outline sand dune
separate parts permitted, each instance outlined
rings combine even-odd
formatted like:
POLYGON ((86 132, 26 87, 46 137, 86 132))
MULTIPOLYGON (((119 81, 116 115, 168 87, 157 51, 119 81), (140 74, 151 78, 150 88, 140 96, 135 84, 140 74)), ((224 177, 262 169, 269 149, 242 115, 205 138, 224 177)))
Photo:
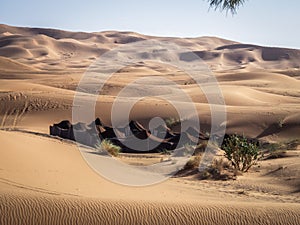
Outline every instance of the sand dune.
MULTIPOLYGON (((14 27, 0 24, 0 143, 0 198, 1 224, 48 224, 59 223, 72 224, 76 223, 155 224, 299 224, 299 149, 287 153, 288 157, 263 161, 247 174, 240 176, 236 180, 222 181, 200 181, 194 177, 172 178, 161 184, 138 188, 123 186, 112 183, 95 173, 83 159, 75 143, 48 136, 49 125, 67 119, 72 121, 72 108, 77 86, 89 66, 103 54, 114 48, 129 43, 153 39, 177 44, 186 50, 171 57, 180 57, 188 61, 195 60, 195 54, 202 59, 206 66, 215 77, 224 97, 227 118, 225 122, 227 133, 238 133, 268 141, 288 141, 300 138, 300 69, 300 50, 258 46, 240 43, 215 37, 181 38, 147 36, 132 32, 107 31, 91 33, 66 31, 51 29, 14 27)), ((132 95, 138 95, 146 93, 167 94, 173 93, 176 98, 176 104, 186 108, 190 104, 168 84, 163 82, 155 82, 155 78, 163 77, 176 83, 193 101, 198 114, 202 131, 211 132, 211 107, 205 94, 187 73, 171 65, 147 61, 146 51, 142 60, 133 66, 127 66, 118 71, 106 82, 97 99, 95 109, 95 116, 100 118, 106 124, 111 125, 111 109, 121 90, 128 84, 141 77, 151 77, 151 82, 146 85, 134 84, 129 90, 132 95)), ((130 114, 130 119, 138 120, 147 128, 150 119, 156 116, 164 118, 179 117, 174 106, 164 99, 149 95, 135 104, 130 114)), ((91 87, 100 80, 96 77, 87 82, 91 87)), ((205 81, 207 74, 199 72, 199 81, 205 81)), ((137 57, 139 53, 133 50, 128 50, 132 56, 137 57)), ((131 99, 122 97, 120 102, 127 103, 131 99)), ((204 83, 202 87, 211 87, 211 83, 204 83)))
POLYGON ((12 59, 5 57, 0 57, 0 69, 6 71, 4 72, 10 71, 14 71, 14 72, 18 71, 22 72, 27 71, 35 71, 36 69, 28 65, 23 64, 16 61, 12 59))
POLYGON ((41 59, 53 59, 58 60, 61 58, 71 61, 76 58, 87 59, 99 56, 115 46, 154 38, 163 41, 171 41, 184 47, 188 48, 205 61, 214 71, 255 69, 276 69, 299 68, 300 51, 293 49, 273 48, 242 44, 236 42, 213 37, 204 37, 192 39, 167 38, 163 38, 147 36, 131 32, 123 32, 109 31, 97 33, 71 32, 51 29, 12 27, 5 25, 1 25, 0 30, 1 35, 0 39, 1 55, 12 58, 21 59, 25 58, 34 60, 41 59))
MULTIPOLYGON (((4 105, 14 105, 15 109, 11 113, 1 109, 2 120, 8 116, 12 118, 19 112, 23 112, 25 102, 19 98, 3 97, 20 95, 27 97, 28 104, 34 106, 34 110, 25 110, 19 121, 20 126, 30 127, 31 112, 35 112, 35 116, 45 121, 44 126, 57 121, 50 120, 48 110, 57 110, 64 111, 64 115, 69 115, 66 119, 70 119, 71 112, 70 107, 78 83, 86 69, 102 54, 117 46, 142 40, 155 39, 163 41, 173 42, 191 50, 202 59, 212 71, 218 81, 224 96, 228 114, 228 132, 241 132, 253 137, 261 135, 263 131, 293 115, 299 114, 299 50, 291 49, 265 47, 240 43, 213 37, 205 37, 184 39, 180 38, 152 37, 130 32, 122 32, 110 31, 94 33, 72 32, 50 29, 12 27, 5 25, 0 25, 0 62, 1 94, 4 105), (7 79, 19 79, 8 84, 7 79), (45 96, 51 96, 52 100, 45 96)), ((140 62, 139 66, 123 68, 109 80, 101 93, 105 95, 97 103, 99 108, 109 109, 121 89, 127 84, 140 77, 153 76, 153 77, 162 76, 176 82, 188 93, 195 103, 201 118, 209 118, 209 108, 206 97, 186 74, 173 67, 145 62, 140 62)), ((154 115, 165 102, 155 101, 151 99, 136 107, 141 109, 147 105, 147 110, 136 111, 135 116, 140 119, 146 121, 154 115)), ((273 134, 268 131, 267 139, 285 138, 290 134, 292 139, 298 136, 294 131, 299 129, 297 120, 289 120, 285 127, 273 134)), ((101 110, 96 113, 105 121, 110 121, 109 114, 101 110)), ((132 93, 139 94, 146 90, 142 87, 136 86, 132 93)), ((157 86, 157 93, 164 92, 162 86, 157 86)), ((210 122, 205 120, 204 126, 209 130, 210 122)), ((176 115, 172 109, 166 117, 176 115)), ((130 54, 135 55, 134 50, 130 54)))
MULTIPOLYGON (((57 223, 70 224, 76 223, 107 224, 130 224, 134 223, 149 224, 236 224, 244 223, 269 224, 299 224, 299 205, 291 202, 299 202, 299 196, 296 191, 298 186, 293 186, 297 180, 293 183, 282 186, 282 181, 274 182, 282 176, 278 175, 271 179, 275 174, 265 175, 267 171, 272 171, 278 164, 274 162, 270 169, 270 162, 263 163, 260 175, 253 181, 253 175, 244 177, 235 184, 230 181, 231 189, 225 188, 229 183, 203 183, 182 178, 178 178, 153 186, 138 188, 123 186, 112 183, 98 176, 86 163, 81 156, 74 143, 40 135, 17 131, 0 131, 0 138, 3 148, 1 148, 0 193, 1 224, 34 224, 38 223, 49 224, 57 223), (247 194, 243 195, 239 194, 242 190, 247 194)), ((293 167, 298 169, 293 173, 286 171, 282 179, 288 176, 298 176, 299 167, 293 167)), ((285 165, 292 165, 291 160, 295 163, 299 155, 298 153, 285 165)))

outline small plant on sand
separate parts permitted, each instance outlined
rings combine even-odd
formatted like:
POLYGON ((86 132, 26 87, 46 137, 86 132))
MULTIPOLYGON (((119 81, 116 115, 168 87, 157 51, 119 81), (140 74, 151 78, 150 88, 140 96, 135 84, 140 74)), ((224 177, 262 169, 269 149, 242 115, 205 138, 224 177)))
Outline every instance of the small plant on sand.
POLYGON ((170 150, 164 148, 164 149, 161 150, 161 154, 164 155, 171 155, 171 154, 170 150))
POLYGON ((224 140, 221 147, 225 152, 225 156, 231 163, 235 169, 243 172, 247 172, 257 161, 260 158, 261 154, 258 147, 257 143, 254 143, 248 140, 245 136, 241 136, 234 134, 235 135, 230 135, 226 138, 224 140))
POLYGON ((284 118, 280 118, 278 121, 278 127, 281 128, 283 127, 284 123, 284 118))
POLYGON ((97 144, 97 148, 99 151, 100 152, 104 150, 108 152, 111 155, 117 157, 121 150, 121 147, 113 144, 112 142, 106 139, 104 139, 98 146, 97 144))
POLYGON ((201 160, 201 155, 196 155, 194 156, 193 156, 188 160, 183 169, 186 170, 192 170, 198 168, 201 160))
POLYGON ((203 171, 200 172, 199 177, 200 179, 205 180, 203 179, 221 180, 225 180, 234 179, 236 175, 234 173, 231 168, 232 168, 229 161, 226 159, 222 157, 223 158, 215 158, 212 163, 208 168, 203 171))
POLYGON ((275 150, 273 151, 268 152, 270 153, 266 153, 263 159, 265 160, 272 159, 282 158, 287 157, 287 151, 283 150, 275 150))
POLYGON ((206 140, 202 141, 200 142, 202 143, 200 143, 196 146, 194 151, 194 155, 201 154, 203 154, 205 151, 207 147, 208 143, 208 141, 206 140))
POLYGON ((166 120, 165 118, 165 122, 167 126, 167 127, 172 128, 181 123, 180 119, 178 118, 167 118, 166 120))
POLYGON ((287 151, 292 150, 296 150, 299 145, 300 145, 300 140, 298 139, 293 139, 291 140, 287 140, 282 142, 270 143, 263 143, 261 147, 264 153, 264 159, 273 159, 287 157, 287 151))

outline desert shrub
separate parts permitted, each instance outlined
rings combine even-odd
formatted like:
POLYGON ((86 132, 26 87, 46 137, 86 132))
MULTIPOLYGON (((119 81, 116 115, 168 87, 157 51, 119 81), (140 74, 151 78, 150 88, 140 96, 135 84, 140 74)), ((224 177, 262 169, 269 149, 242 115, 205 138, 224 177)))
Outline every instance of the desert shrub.
POLYGON ((280 118, 278 121, 278 123, 277 123, 279 128, 282 128, 284 124, 284 118, 280 118))
POLYGON ((286 149, 286 145, 285 147, 283 143, 265 143, 262 145, 262 149, 267 153, 273 152, 274 151, 286 149))
POLYGON ((230 166, 228 160, 224 158, 220 158, 218 159, 214 159, 212 163, 211 168, 212 168, 218 171, 219 174, 221 174, 224 170, 229 168, 230 166))
POLYGON ((300 141, 299 139, 295 139, 293 140, 289 140, 281 142, 269 143, 268 142, 264 143, 263 143, 261 147, 264 154, 264 159, 270 159, 281 158, 286 157, 286 154, 288 150, 293 150, 297 149, 298 145, 300 145, 300 141))
POLYGON ((241 136, 234 134, 235 135, 230 135, 226 138, 224 140, 221 147, 225 152, 225 156, 231 163, 235 169, 243 172, 247 172, 251 167, 251 166, 255 164, 260 157, 261 155, 257 143, 252 142, 245 137, 246 136, 241 136))
POLYGON ((195 155, 199 154, 204 153, 208 144, 208 141, 206 140, 202 141, 195 147, 194 155, 195 153, 195 155))
POLYGON ((293 139, 295 140, 290 140, 285 142, 286 146, 286 149, 289 150, 293 150, 297 149, 297 148, 300 144, 300 139, 293 139))
POLYGON ((199 173, 199 178, 202 180, 210 179, 213 180, 224 180, 235 179, 236 175, 232 169, 232 166, 230 165, 228 160, 224 158, 215 158, 210 166, 204 170, 199 173))
POLYGON ((199 155, 195 155, 197 156, 193 156, 188 160, 183 169, 186 170, 192 170, 198 168, 201 160, 201 156, 199 155))
POLYGON ((163 149, 159 152, 163 155, 171 155, 171 151, 167 149, 163 148, 165 149, 163 149))
POLYGON ((113 144, 112 142, 107 139, 104 139, 97 147, 98 150, 101 151, 105 150, 106 151, 111 155, 114 156, 118 156, 119 152, 120 154, 121 148, 122 147, 113 144))
POLYGON ((268 152, 270 153, 265 153, 264 158, 262 158, 266 160, 270 159, 274 159, 287 157, 286 152, 285 150, 276 150, 272 151, 268 152))

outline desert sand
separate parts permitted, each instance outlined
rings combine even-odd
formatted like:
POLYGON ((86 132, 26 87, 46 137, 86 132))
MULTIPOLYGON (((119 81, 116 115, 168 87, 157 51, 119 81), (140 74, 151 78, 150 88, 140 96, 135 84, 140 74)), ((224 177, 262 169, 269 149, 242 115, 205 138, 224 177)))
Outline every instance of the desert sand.
MULTIPOLYGON (((300 138, 300 70, 300 50, 266 47, 243 44, 215 37, 181 38, 152 37, 130 32, 109 31, 96 33, 72 32, 48 29, 11 27, 6 25, 0 25, 0 142, 0 202, 0 224, 153 224, 300 224, 300 203, 300 149, 287 151, 287 157, 261 161, 247 173, 228 181, 200 180, 193 176, 172 178, 162 183, 145 187, 132 187, 116 184, 100 176, 91 168, 83 158, 74 142, 49 136, 49 125, 65 119, 72 120, 72 105, 77 85, 88 67, 100 56, 114 47, 142 40, 152 39, 170 41, 185 46, 199 56, 208 66, 216 78, 224 95, 227 113, 226 132, 244 134, 250 137, 268 141, 286 141, 300 138)), ((138 77, 149 76, 163 76, 176 82, 189 93, 195 104, 198 111, 202 129, 208 132, 210 128, 210 109, 205 96, 186 74, 173 68, 157 64, 141 62, 138 67, 128 67, 119 71, 110 79, 97 100, 95 116, 101 118, 107 125, 111 123, 110 113, 113 102, 122 87, 138 77)), ((147 121, 156 115, 165 118, 177 116, 172 105, 161 99, 145 99, 136 104, 130 116, 147 126, 147 121)))

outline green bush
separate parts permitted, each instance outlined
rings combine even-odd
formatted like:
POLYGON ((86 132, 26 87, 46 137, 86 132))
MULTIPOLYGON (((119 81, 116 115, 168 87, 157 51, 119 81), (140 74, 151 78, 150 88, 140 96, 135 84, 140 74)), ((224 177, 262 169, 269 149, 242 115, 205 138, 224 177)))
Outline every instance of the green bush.
POLYGON ((231 163, 235 169, 243 172, 247 172, 250 168, 251 166, 255 164, 260 157, 260 152, 257 144, 250 141, 244 136, 240 136, 235 134, 234 135, 230 135, 226 138, 224 140, 221 147, 225 152, 225 156, 231 163))

